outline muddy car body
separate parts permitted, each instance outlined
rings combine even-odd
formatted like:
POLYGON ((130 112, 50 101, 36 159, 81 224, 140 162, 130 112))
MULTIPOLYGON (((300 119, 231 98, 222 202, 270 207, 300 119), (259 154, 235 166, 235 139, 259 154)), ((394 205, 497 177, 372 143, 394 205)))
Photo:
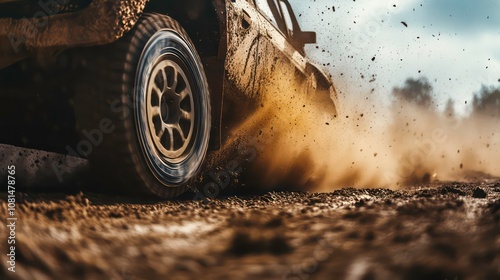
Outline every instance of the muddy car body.
POLYGON ((122 188, 135 192, 151 193, 162 196, 174 196, 184 191, 188 183, 199 170, 207 150, 220 148, 227 127, 234 122, 232 111, 242 112, 258 103, 271 79, 281 78, 298 80, 304 87, 304 94, 321 94, 328 97, 333 106, 337 107, 336 92, 328 76, 305 58, 304 45, 316 42, 315 33, 301 31, 289 1, 255 0, 191 0, 185 1, 135 0, 0 0, 0 75, 1 97, 15 95, 22 90, 17 86, 31 83, 16 76, 15 72, 26 68, 25 61, 30 61, 28 65, 50 70, 65 65, 64 73, 76 73, 72 83, 82 85, 71 89, 77 92, 71 102, 76 114, 77 129, 85 136, 73 149, 78 155, 90 158, 101 176, 110 178, 122 188))

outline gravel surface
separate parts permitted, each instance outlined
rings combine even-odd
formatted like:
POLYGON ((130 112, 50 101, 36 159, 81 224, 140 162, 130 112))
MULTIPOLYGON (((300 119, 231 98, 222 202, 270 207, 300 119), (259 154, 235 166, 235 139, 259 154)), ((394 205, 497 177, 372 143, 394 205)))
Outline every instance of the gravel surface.
MULTIPOLYGON (((377 189, 342 189, 330 193, 272 192, 261 195, 228 196, 196 201, 189 198, 173 200, 145 200, 91 193, 60 194, 56 193, 17 193, 16 224, 16 273, 9 272, 6 260, 7 242, 0 242, 2 257, 0 279, 272 279, 500 279, 500 179, 476 179, 472 181, 438 183, 401 190, 377 189)), ((7 210, 7 193, 0 193, 0 216, 5 222, 7 210)), ((7 227, 0 227, 0 236, 8 236, 7 227)))

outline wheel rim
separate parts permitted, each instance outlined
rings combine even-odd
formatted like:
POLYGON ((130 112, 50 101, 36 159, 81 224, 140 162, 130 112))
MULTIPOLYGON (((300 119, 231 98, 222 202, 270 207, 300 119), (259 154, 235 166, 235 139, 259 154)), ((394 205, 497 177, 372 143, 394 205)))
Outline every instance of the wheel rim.
POLYGON ((174 29, 163 29, 157 31, 148 41, 138 62, 135 86, 131 103, 134 107, 136 131, 141 149, 145 160, 152 173, 162 185, 169 187, 177 187, 187 182, 200 170, 208 148, 211 118, 208 86, 201 63, 197 61, 194 47, 182 38, 174 29), (181 99, 179 107, 163 105, 163 115, 160 102, 165 91, 161 82, 166 80, 175 94, 183 91, 177 86, 173 86, 172 82, 168 83, 169 79, 162 76, 165 69, 172 72, 177 72, 178 81, 185 81, 187 97, 181 99), (162 142, 160 135, 161 129, 165 124, 171 127, 175 126, 177 118, 168 116, 178 115, 169 111, 181 110, 178 108, 183 108, 187 112, 191 113, 191 119, 187 122, 188 117, 179 118, 179 123, 185 122, 184 127, 185 137, 172 149, 169 142, 162 142), (154 86, 155 79, 159 79, 154 86))
POLYGON ((195 115, 193 93, 188 80, 184 69, 185 65, 174 55, 166 55, 159 57, 152 70, 148 84, 146 96, 147 96, 146 104, 149 132, 154 145, 157 151, 163 156, 172 160, 181 161, 184 159, 192 144, 195 115))

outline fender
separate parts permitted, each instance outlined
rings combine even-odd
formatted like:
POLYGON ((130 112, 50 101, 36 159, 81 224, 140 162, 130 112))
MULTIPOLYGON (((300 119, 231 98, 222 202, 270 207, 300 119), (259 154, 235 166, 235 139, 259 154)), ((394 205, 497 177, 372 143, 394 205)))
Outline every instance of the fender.
POLYGON ((113 42, 121 37, 134 26, 149 0, 133 0, 127 1, 105 0, 95 0, 85 8, 79 11, 71 13, 53 14, 53 10, 42 7, 29 18, 0 18, 0 69, 27 57, 35 55, 40 52, 52 52, 82 46, 104 45, 113 42))

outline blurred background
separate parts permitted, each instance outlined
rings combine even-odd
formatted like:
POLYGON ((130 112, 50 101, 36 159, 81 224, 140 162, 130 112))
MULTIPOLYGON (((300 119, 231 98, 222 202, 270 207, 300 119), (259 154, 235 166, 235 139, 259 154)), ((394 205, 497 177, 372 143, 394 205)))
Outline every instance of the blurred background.
POLYGON ((500 87, 500 2, 493 0, 474 1, 470 0, 420 0, 398 1, 341 0, 337 1, 325 0, 307 1, 291 0, 303 30, 316 30, 318 34, 318 46, 307 46, 308 55, 319 64, 324 65, 332 75, 339 91, 347 95, 374 90, 380 101, 387 104, 390 100, 388 96, 394 86, 402 86, 408 78, 418 79, 426 76, 433 89, 432 93, 438 109, 444 111, 449 99, 454 101, 456 110, 462 114, 470 113, 473 94, 480 92, 482 87, 500 87))

